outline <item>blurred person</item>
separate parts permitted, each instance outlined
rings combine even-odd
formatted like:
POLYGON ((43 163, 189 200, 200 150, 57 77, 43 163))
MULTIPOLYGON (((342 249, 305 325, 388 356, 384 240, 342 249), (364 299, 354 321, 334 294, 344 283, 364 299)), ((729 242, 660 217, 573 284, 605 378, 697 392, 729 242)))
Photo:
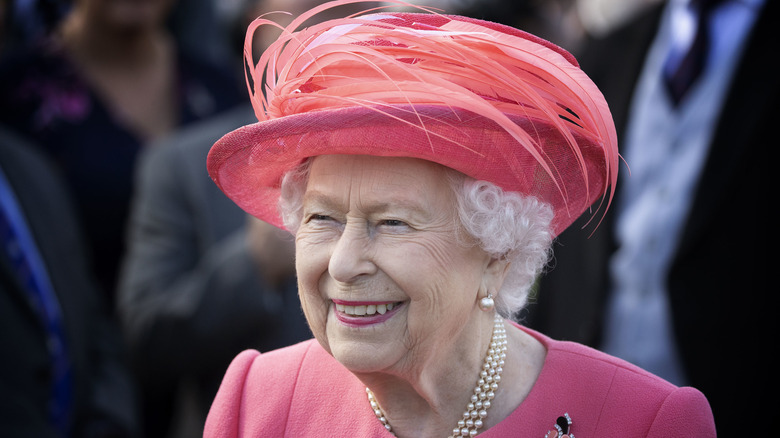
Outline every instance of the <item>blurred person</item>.
POLYGON ((600 38, 617 28, 625 25, 630 21, 650 8, 664 1, 665 0, 575 0, 576 14, 585 34, 585 38, 600 38))
POLYGON ((17 48, 9 53, 0 64, 0 121, 42 148, 62 170, 74 194, 78 212, 84 223, 97 277, 112 306, 117 273, 124 246, 123 237, 132 189, 132 179, 136 156, 147 143, 172 133, 177 127, 213 116, 244 101, 234 75, 179 49, 164 25, 174 0, 131 1, 77 0, 50 36, 43 41, 17 48))
POLYGON ((139 159, 136 187, 129 223, 128 250, 120 277, 117 307, 131 351, 141 390, 145 437, 187 437, 201 434, 207 413, 228 364, 237 353, 250 347, 266 351, 293 344, 311 336, 298 304, 291 241, 242 211, 219 190, 208 175, 205 164, 208 149, 225 132, 250 123, 254 117, 251 108, 240 108, 184 129, 149 148, 139 159))
POLYGON ((562 234, 555 248, 555 266, 541 280, 537 305, 530 305, 525 323, 554 336, 584 343, 631 361, 677 384, 689 384, 701 390, 710 401, 720 436, 744 436, 746 419, 765 409, 755 391, 773 378, 763 360, 752 360, 777 331, 777 324, 760 309, 768 298, 768 268, 764 242, 753 233, 769 229, 763 203, 767 197, 768 149, 774 142, 774 127, 778 114, 778 75, 766 65, 774 50, 774 25, 778 22, 777 1, 720 1, 711 12, 709 56, 703 71, 678 101, 664 76, 670 50, 677 40, 674 24, 682 24, 682 40, 695 41, 694 7, 675 0, 651 9, 615 32, 590 42, 580 58, 584 70, 600 85, 615 117, 622 153, 631 172, 617 191, 615 205, 594 234, 585 240, 579 225, 562 234))
MULTIPOLYGON (((558 46, 514 28, 460 16, 380 10, 297 28, 319 9, 304 13, 255 61, 247 50, 251 96, 258 122, 229 132, 213 145, 208 157, 209 174, 228 197, 252 215, 294 235, 299 298, 315 339, 270 352, 246 351, 237 356, 227 373, 207 419, 204 437, 384 437, 475 436, 496 437, 715 436, 711 412, 704 396, 693 388, 679 388, 624 361, 578 344, 557 341, 505 319, 524 306, 528 291, 548 259, 552 239, 615 187, 618 167, 617 140, 609 109, 599 90, 579 68, 576 59, 558 46)), ((261 19, 250 24, 250 36, 257 26, 274 25, 261 19)))
POLYGON ((56 168, 45 155, 5 128, 0 128, 0 315, 0 435, 7 437, 127 438, 140 436, 134 387, 117 324, 110 314, 88 265, 82 231, 71 202, 70 195, 56 168))
POLYGON ((208 60, 217 65, 226 65, 233 60, 233 49, 229 43, 229 30, 226 26, 229 16, 228 12, 223 12, 224 5, 236 5, 232 7, 238 8, 240 4, 249 0, 175 0, 175 4, 167 20, 168 27, 174 35, 181 49, 190 53, 197 53, 200 58, 208 60))

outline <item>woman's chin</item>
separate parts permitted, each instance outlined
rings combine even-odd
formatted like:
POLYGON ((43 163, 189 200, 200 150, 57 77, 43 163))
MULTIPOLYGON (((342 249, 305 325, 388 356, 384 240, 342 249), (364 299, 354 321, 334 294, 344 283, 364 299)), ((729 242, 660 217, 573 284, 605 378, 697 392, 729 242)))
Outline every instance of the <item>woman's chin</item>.
POLYGON ((335 345, 331 344, 331 353, 335 359, 351 372, 355 374, 362 374, 386 371, 399 361, 405 352, 399 348, 403 344, 400 342, 394 342, 395 345, 375 345, 362 342, 347 341, 345 342, 340 342, 335 345))
POLYGON ((342 315, 338 315, 335 309, 331 309, 327 325, 326 348, 334 358, 353 373, 366 373, 382 371, 391 367, 401 359, 408 351, 404 341, 407 330, 405 328, 405 309, 398 309, 392 318, 379 318, 383 320, 377 323, 363 324, 353 318, 346 318, 342 315))

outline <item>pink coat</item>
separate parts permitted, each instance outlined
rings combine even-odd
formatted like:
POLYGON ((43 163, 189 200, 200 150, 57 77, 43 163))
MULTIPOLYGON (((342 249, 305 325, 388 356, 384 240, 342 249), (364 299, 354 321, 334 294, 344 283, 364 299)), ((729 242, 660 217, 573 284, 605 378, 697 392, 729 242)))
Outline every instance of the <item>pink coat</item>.
MULTIPOLYGON (((576 438, 685 437, 716 437, 715 427, 709 404, 702 393, 692 388, 675 386, 624 361, 575 343, 556 341, 521 326, 548 349, 543 369, 529 396, 512 414, 497 425, 478 434, 484 438, 544 438, 548 431, 553 430, 557 418, 567 412, 572 420, 571 432, 576 438)), ((333 437, 390 438, 371 410, 363 384, 334 359, 313 339, 293 346, 263 354, 253 351, 246 351, 237 356, 228 370, 207 419, 204 438, 272 437, 333 437)))

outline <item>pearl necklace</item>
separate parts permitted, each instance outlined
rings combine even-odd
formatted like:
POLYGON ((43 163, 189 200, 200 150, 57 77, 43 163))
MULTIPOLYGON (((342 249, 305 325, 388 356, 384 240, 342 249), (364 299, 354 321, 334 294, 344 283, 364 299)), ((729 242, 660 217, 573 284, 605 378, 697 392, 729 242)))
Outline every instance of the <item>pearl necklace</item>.
MULTIPOLYGON (((453 430, 449 438, 462 437, 472 437, 477 435, 479 429, 483 427, 487 415, 487 411, 491 406, 500 381, 506 356, 507 344, 507 338, 503 318, 496 313, 494 320, 492 339, 475 388, 462 419, 458 421, 458 425, 453 430)), ((389 422, 370 389, 366 388, 369 402, 376 416, 383 425, 385 429, 395 436, 389 422)))

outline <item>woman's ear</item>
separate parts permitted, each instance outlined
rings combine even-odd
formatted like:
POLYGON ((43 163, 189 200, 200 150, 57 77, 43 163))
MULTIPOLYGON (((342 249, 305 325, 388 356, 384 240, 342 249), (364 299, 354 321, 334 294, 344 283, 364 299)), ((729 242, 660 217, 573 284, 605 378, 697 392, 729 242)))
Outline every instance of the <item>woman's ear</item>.
POLYGON ((483 274, 482 288, 487 291, 495 295, 500 291, 508 271, 511 262, 504 258, 491 258, 483 274))

